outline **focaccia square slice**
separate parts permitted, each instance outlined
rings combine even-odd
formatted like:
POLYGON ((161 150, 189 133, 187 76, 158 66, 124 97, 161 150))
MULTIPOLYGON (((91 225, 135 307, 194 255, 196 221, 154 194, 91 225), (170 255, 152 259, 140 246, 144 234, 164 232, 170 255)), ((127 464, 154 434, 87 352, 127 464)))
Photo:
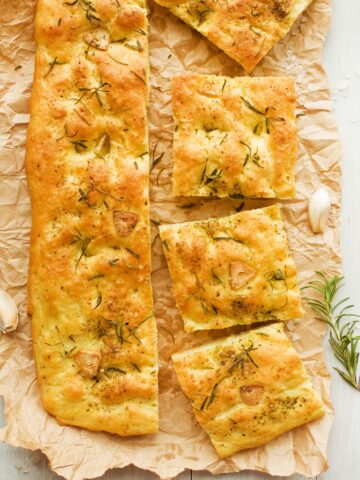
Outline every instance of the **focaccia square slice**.
POLYGON ((159 4, 168 8, 171 12, 207 38, 240 64, 249 74, 276 43, 286 35, 296 20, 310 4, 313 0, 168 0, 154 0, 159 4))
POLYGON ((262 77, 264 78, 209 76, 192 74, 174 77, 172 82, 173 112, 176 125, 174 137, 174 155, 173 194, 177 196, 215 196, 219 197, 238 196, 270 198, 291 198, 295 196, 295 174, 294 170, 298 153, 298 143, 295 108, 296 99, 294 79, 290 77, 262 77))
POLYGON ((283 433, 308 422, 318 419, 324 415, 324 406, 317 392, 313 389, 310 380, 298 354, 284 333, 282 324, 278 323, 225 338, 173 355, 173 362, 180 385, 186 396, 191 400, 195 417, 207 433, 219 456, 223 458, 242 450, 262 445, 283 433))
POLYGON ((271 206, 266 208, 247 211, 221 218, 187 223, 160 226, 160 233, 173 284, 173 289, 177 305, 183 318, 185 331, 189 332, 199 330, 226 328, 236 324, 242 325, 273 320, 285 321, 302 315, 300 294, 296 274, 296 268, 288 247, 287 238, 279 206, 271 206))

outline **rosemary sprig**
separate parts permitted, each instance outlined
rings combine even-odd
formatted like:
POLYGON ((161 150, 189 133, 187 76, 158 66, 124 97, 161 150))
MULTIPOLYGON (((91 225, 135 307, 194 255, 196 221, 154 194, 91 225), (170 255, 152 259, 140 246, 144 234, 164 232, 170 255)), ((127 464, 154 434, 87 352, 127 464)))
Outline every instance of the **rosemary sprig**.
POLYGON ((208 160, 206 160, 205 164, 200 180, 200 185, 204 185, 206 186, 213 182, 216 182, 223 174, 223 173, 222 169, 218 168, 210 169, 208 172, 208 160))
POLYGON ((47 72, 44 77, 44 78, 48 77, 56 65, 63 65, 66 63, 61 61, 60 60, 59 62, 58 57, 55 57, 53 61, 49 63, 49 68, 47 72))
POLYGON ((80 254, 75 264, 75 272, 81 260, 84 256, 87 256, 87 249, 91 241, 91 239, 89 238, 79 237, 81 238, 76 237, 79 239, 74 241, 79 241, 81 242, 80 247, 80 254))
POLYGON ((153 317, 153 313, 151 313, 140 322, 137 326, 131 327, 128 322, 124 322, 124 323, 112 320, 109 320, 104 317, 103 318, 107 321, 110 326, 114 327, 114 332, 120 344, 127 343, 131 343, 129 340, 130 337, 134 337, 139 344, 142 344, 142 342, 137 335, 137 331, 141 325, 142 325, 148 320, 153 317))
POLYGON ((81 94, 79 98, 74 99, 76 104, 82 101, 84 97, 88 99, 90 99, 94 96, 95 96, 100 107, 104 107, 100 96, 100 93, 108 93, 111 91, 105 88, 107 87, 111 87, 111 83, 105 82, 100 78, 99 83, 98 81, 98 86, 92 87, 80 87, 79 90, 81 94))
POLYGON ((91 0, 74 0, 72 1, 64 2, 65 5, 72 6, 80 6, 81 8, 85 13, 86 17, 87 20, 91 22, 95 21, 96 22, 101 22, 101 19, 97 16, 97 12, 91 0))
POLYGON ((199 24, 201 24, 205 21, 207 20, 207 16, 212 13, 214 12, 214 10, 208 6, 205 0, 198 0, 200 1, 196 2, 196 6, 194 6, 190 9, 188 9, 188 12, 197 18, 199 24))
POLYGON ((356 335, 356 331, 359 321, 353 318, 357 318, 360 316, 349 312, 353 307, 353 305, 348 304, 349 298, 347 297, 338 301, 337 298, 339 291, 342 287, 343 276, 336 275, 329 279, 323 272, 316 271, 318 279, 310 282, 303 288, 318 294, 317 298, 309 297, 305 298, 308 303, 319 316, 318 318, 327 323, 330 327, 329 343, 337 359, 344 369, 333 367, 343 379, 360 392, 360 377, 358 373, 359 352, 357 351, 360 335, 356 335))
POLYGON ((217 389, 222 380, 221 380, 214 385, 209 396, 206 396, 201 405, 200 408, 201 411, 206 410, 213 402, 215 400, 216 394, 217 389))
POLYGON ((265 168, 259 163, 261 159, 258 153, 258 147, 255 152, 252 152, 252 150, 250 146, 245 142, 240 140, 240 144, 241 144, 246 147, 247 151, 243 163, 244 168, 246 166, 249 160, 250 160, 256 165, 260 168, 265 168))
POLYGON ((264 111, 261 111, 253 105, 246 99, 242 96, 240 96, 241 99, 246 106, 252 111, 262 117, 262 120, 255 125, 252 132, 256 135, 260 134, 264 125, 267 134, 270 134, 270 127, 274 127, 273 123, 276 121, 285 122, 285 119, 282 117, 269 117, 268 115, 271 110, 276 110, 276 108, 271 106, 266 107, 264 111))
POLYGON ((258 366, 250 354, 250 352, 251 352, 257 349, 254 346, 252 342, 249 347, 245 348, 243 345, 242 349, 244 349, 239 354, 235 356, 229 369, 229 373, 231 374, 240 367, 241 373, 241 375, 244 375, 244 371, 245 365, 248 362, 252 363, 257 369, 259 367, 258 366))
POLYGON ((252 342, 248 347, 242 346, 242 351, 238 354, 231 358, 231 363, 227 370, 226 374, 217 382, 214 385, 209 395, 206 395, 201 404, 199 410, 202 411, 207 410, 214 401, 216 396, 219 385, 225 380, 229 378, 239 370, 240 370, 242 376, 244 376, 246 364, 251 363, 254 367, 259 368, 250 353, 258 349, 254 346, 252 342))

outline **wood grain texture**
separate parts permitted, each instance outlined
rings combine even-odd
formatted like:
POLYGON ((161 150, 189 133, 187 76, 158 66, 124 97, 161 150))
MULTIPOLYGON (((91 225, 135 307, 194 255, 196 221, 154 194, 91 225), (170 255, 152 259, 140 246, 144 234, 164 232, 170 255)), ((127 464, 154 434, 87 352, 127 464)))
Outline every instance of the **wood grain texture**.
MULTIPOLYGON (((333 25, 325 49, 325 67, 330 78, 330 84, 333 91, 333 103, 343 145, 343 180, 342 241, 344 268, 347 284, 344 293, 350 296, 360 312, 360 303, 358 292, 360 277, 360 225, 358 221, 360 217, 360 203, 357 198, 360 175, 360 138, 359 134, 360 118, 360 30, 358 26, 360 15, 360 2, 353 0, 334 0, 333 25)), ((336 416, 329 444, 329 470, 315 480, 354 480, 360 477, 360 464, 358 453, 360 442, 360 395, 345 384, 338 376, 333 375, 332 397, 336 412, 336 416)), ((41 455, 35 464, 31 461, 33 453, 6 445, 0 445, 0 480, 53 480, 61 478, 48 471, 46 458, 41 455), (21 470, 26 470, 28 465, 29 473, 25 473, 21 470)), ((215 476, 206 473, 193 472, 191 480, 280 480, 280 478, 247 471, 239 474, 215 476)), ((107 473, 101 480, 154 480, 156 476, 131 467, 123 470, 115 470, 107 473)), ((333 357, 326 346, 328 363, 329 367, 335 364, 333 357)), ((178 480, 190 480, 192 475, 188 472, 180 476, 178 480)), ((286 480, 304 480, 301 476, 295 475, 286 480)))

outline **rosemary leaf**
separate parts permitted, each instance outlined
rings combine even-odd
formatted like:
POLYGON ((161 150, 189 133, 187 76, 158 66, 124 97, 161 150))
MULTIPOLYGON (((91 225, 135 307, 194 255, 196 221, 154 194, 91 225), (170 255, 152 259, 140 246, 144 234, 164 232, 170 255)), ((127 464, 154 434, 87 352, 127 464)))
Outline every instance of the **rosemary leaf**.
POLYGON ((89 281, 100 278, 104 277, 104 274, 96 274, 88 278, 89 281))
POLYGON ((146 85, 146 83, 143 77, 136 72, 131 70, 130 72, 137 78, 145 85, 146 85))
POLYGON ((119 258, 116 258, 108 261, 109 265, 113 266, 116 265, 119 260, 119 258))
POLYGON ((122 369, 115 367, 106 367, 108 368, 104 368, 104 372, 107 376, 107 374, 112 372, 115 373, 119 373, 123 375, 127 373, 122 369))
POLYGON ((102 302, 102 295, 100 291, 98 294, 98 295, 94 309, 95 310, 99 307, 102 302))
POLYGON ((135 370, 137 370, 140 374, 141 371, 139 367, 136 363, 131 363, 131 364, 135 370))
POLYGON ((249 109, 253 111, 253 112, 258 114, 264 116, 265 114, 259 110, 254 106, 247 100, 242 96, 240 96, 241 99, 249 109))
POLYGON ((235 209, 236 212, 241 212, 243 210, 245 203, 246 202, 241 202, 235 209))
POLYGON ((218 237, 213 237, 213 240, 218 241, 232 241, 243 244, 244 242, 240 240, 230 236, 220 236, 218 237))
POLYGON ((128 247, 125 247, 125 250, 135 258, 138 259, 140 259, 140 255, 128 247))
POLYGON ((214 267, 213 269, 212 267, 211 272, 212 276, 214 280, 218 283, 223 283, 222 281, 215 271, 214 267))
POLYGON ((111 59, 117 63, 118 63, 124 66, 128 66, 128 64, 120 61, 120 60, 117 59, 112 56, 107 52, 107 54, 111 59))

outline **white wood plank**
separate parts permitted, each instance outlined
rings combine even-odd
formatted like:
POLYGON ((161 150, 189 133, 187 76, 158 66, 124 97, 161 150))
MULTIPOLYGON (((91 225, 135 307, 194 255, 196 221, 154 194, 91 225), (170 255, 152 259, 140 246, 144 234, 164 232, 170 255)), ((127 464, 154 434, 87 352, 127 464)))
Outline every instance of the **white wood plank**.
MULTIPOLYGON (((339 1, 335 0, 332 29, 325 49, 325 67, 328 73, 333 94, 333 104, 343 146, 343 189, 342 234, 343 268, 346 279, 346 286, 344 292, 356 306, 356 312, 360 313, 359 287, 360 283, 360 255, 359 251, 360 239, 360 203, 358 196, 360 185, 360 33, 359 25, 360 11, 360 2, 353 0, 339 1)), ((336 415, 328 450, 330 467, 327 472, 320 476, 321 480, 360 479, 360 469, 359 451, 360 445, 360 393, 349 387, 335 374, 333 378, 332 399, 334 404, 336 415)), ((327 346, 326 349, 329 368, 336 364, 327 346)))
POLYGON ((192 480, 254 480, 289 480, 306 480, 306 477, 299 475, 294 475, 290 477, 285 477, 271 476, 258 472, 248 471, 244 471, 239 473, 219 475, 215 476, 210 474, 206 472, 193 472, 192 476, 192 480))

